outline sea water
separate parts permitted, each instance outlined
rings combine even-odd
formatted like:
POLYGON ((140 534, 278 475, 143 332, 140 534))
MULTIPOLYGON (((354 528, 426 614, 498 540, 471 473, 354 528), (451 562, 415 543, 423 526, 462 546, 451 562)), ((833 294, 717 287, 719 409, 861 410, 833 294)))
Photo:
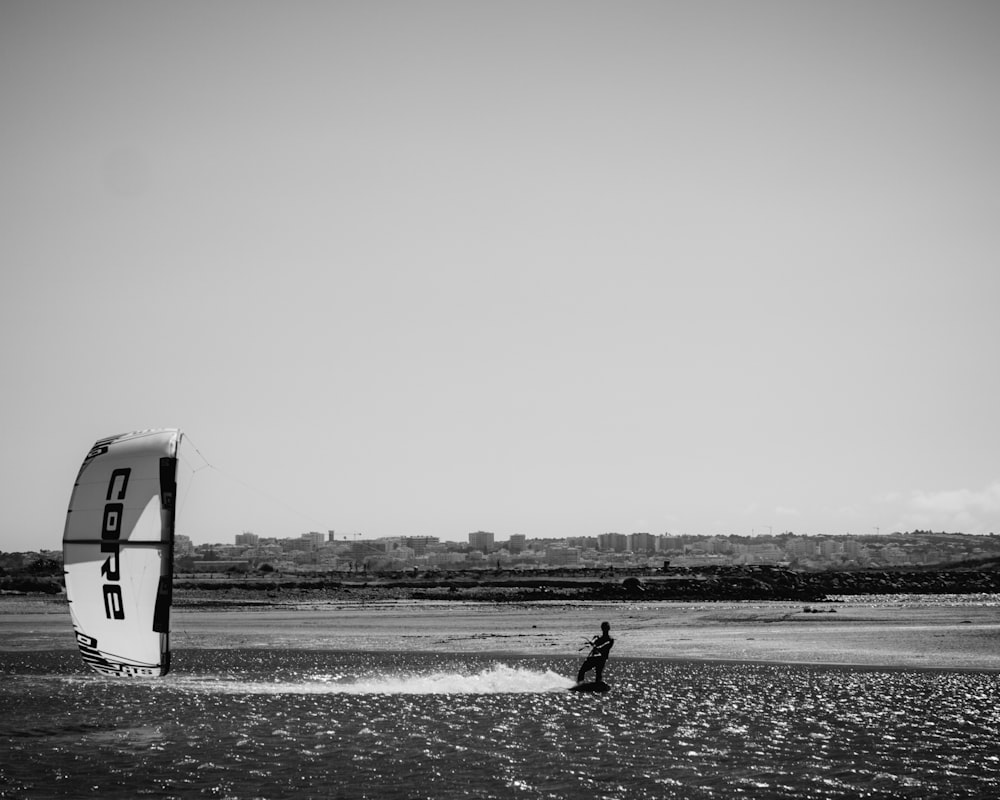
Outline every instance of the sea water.
POLYGON ((114 680, 84 671, 75 652, 0 652, 0 797, 130 798, 589 798, 995 798, 1000 796, 1000 681, 995 673, 892 669, 869 669, 612 658, 605 676, 613 689, 603 696, 570 693, 577 662, 562 658, 258 650, 176 650, 172 674, 157 680, 114 680))

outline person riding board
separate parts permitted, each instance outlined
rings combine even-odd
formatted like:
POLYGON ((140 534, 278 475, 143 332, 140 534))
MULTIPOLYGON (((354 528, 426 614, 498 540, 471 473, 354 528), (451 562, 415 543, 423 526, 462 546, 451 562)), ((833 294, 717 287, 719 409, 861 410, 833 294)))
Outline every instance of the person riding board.
POLYGON ((580 668, 577 678, 578 684, 583 682, 586 673, 591 669, 595 670, 597 684, 602 682, 603 671, 614 643, 614 639, 609 635, 610 625, 607 621, 601 623, 601 634, 586 642, 591 648, 590 653, 580 668))

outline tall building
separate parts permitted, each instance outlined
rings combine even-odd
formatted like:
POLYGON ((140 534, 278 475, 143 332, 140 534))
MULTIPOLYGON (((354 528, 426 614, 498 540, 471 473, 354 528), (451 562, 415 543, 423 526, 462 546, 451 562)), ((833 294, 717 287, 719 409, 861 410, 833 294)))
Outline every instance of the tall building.
POLYGON ((821 555, 828 558, 843 553, 843 545, 841 541, 834 539, 822 539, 820 543, 820 551, 821 555))
POLYGON ((640 553, 653 554, 656 550, 657 539, 653 534, 642 532, 640 533, 633 533, 629 538, 629 549, 635 553, 640 553))
POLYGON ((245 532, 235 535, 235 544, 243 546, 256 546, 259 542, 259 537, 257 534, 250 532, 245 532))
POLYGON ((302 534, 301 538, 307 541, 311 545, 311 549, 315 549, 324 544, 327 535, 321 532, 310 532, 302 534))
POLYGON ((785 545, 785 552, 791 558, 801 558, 805 559, 814 558, 818 553, 818 546, 817 542, 810 538, 799 536, 787 538, 785 545))
POLYGON ((426 554, 428 546, 439 544, 439 537, 433 536, 403 536, 401 540, 402 545, 411 548, 416 556, 422 556, 426 554))
POLYGON ((479 531, 468 534, 470 549, 477 550, 487 553, 491 552, 494 548, 494 535, 492 532, 479 531))
POLYGON ((509 542, 509 550, 511 554, 519 554, 524 551, 525 547, 526 538, 524 534, 511 534, 509 542))

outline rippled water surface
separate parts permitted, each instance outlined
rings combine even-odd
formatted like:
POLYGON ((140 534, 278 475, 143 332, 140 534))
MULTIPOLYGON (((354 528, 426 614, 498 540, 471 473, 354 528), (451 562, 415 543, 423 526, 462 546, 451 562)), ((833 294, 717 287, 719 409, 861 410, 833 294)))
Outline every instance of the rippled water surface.
POLYGON ((568 693, 577 662, 557 659, 260 650, 176 651, 173 674, 157 681, 114 681, 84 672, 75 653, 0 653, 0 797, 429 798, 781 798, 999 797, 1000 786, 1000 679, 993 673, 881 670, 613 659, 606 675, 613 688, 606 696, 568 693))

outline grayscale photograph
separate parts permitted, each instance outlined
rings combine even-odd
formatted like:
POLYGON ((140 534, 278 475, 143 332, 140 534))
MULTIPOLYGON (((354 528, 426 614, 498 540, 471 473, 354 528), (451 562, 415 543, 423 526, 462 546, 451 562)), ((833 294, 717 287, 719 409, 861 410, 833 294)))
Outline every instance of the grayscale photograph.
POLYGON ((0 421, 0 798, 410 800, 640 800, 997 798, 1000 782, 1000 2, 965 0, 0 0, 0 421))

